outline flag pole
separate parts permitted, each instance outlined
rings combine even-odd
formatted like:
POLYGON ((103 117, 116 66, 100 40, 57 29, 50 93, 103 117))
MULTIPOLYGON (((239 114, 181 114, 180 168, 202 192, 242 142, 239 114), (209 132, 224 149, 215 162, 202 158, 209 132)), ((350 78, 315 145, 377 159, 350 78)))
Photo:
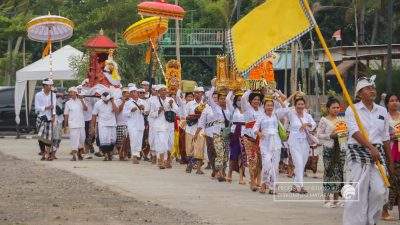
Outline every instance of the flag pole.
MULTIPOLYGON (((338 81, 343 91, 345 97, 349 105, 353 112, 359 128, 364 137, 368 140, 369 140, 368 136, 364 127, 357 112, 348 92, 348 91, 341 77, 336 65, 328 48, 321 32, 312 13, 312 12, 307 0, 303 0, 303 2, 311 18, 314 25, 315 30, 320 41, 327 56, 334 71, 338 81)), ((380 164, 379 160, 377 161, 376 161, 379 171, 387 187, 390 187, 390 184, 381 164, 380 164)))

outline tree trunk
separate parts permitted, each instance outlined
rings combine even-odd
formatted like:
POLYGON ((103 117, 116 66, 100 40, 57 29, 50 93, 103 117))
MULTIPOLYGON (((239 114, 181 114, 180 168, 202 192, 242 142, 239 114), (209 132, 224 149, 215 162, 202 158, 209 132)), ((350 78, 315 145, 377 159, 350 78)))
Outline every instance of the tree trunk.
POLYGON ((373 27, 372 29, 371 40, 370 44, 372 45, 375 44, 378 30, 379 14, 379 10, 377 9, 375 9, 374 18, 373 27))
POLYGON ((18 37, 14 48, 13 53, 15 55, 19 52, 20 46, 22 42, 22 38, 24 37, 21 36, 19 37, 18 37))
POLYGON ((290 93, 292 93, 296 91, 297 89, 297 53, 298 47, 296 42, 294 42, 292 43, 291 52, 291 67, 290 84, 290 93))
POLYGON ((362 0, 360 1, 361 5, 360 19, 359 23, 360 29, 360 37, 359 42, 363 45, 365 45, 366 44, 365 39, 365 18, 366 4, 366 0, 362 0))
POLYGON ((285 63, 284 78, 285 79, 284 82, 284 91, 285 95, 288 95, 288 79, 287 81, 288 75, 287 71, 288 57, 288 46, 286 46, 285 49, 285 63))

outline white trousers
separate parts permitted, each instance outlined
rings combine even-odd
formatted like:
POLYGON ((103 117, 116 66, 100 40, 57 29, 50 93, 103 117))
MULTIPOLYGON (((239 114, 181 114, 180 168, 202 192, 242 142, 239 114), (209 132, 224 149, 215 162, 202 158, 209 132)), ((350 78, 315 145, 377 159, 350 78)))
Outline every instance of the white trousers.
POLYGON ((174 132, 172 131, 160 131, 156 132, 156 147, 155 149, 158 155, 161 153, 167 153, 167 152, 172 150, 174 142, 174 132))
POLYGON ((290 151, 292 158, 293 163, 295 167, 295 172, 294 185, 298 188, 304 187, 303 186, 303 181, 305 165, 306 165, 308 159, 310 148, 310 147, 306 139, 301 138, 293 138, 293 140, 289 140, 290 151))
POLYGON ((346 182, 359 182, 351 184, 355 190, 355 194, 353 195, 346 201, 343 215, 343 225, 372 225, 377 224, 381 216, 382 209, 388 197, 388 190, 384 183, 383 179, 376 165, 368 165, 355 162, 348 162, 346 170, 346 182))
POLYGON ((83 127, 81 128, 71 128, 69 129, 70 135, 69 133, 70 139, 70 146, 71 150, 77 150, 84 147, 85 135, 85 128, 83 127))
POLYGON ((157 132, 155 131, 155 127, 153 126, 149 126, 149 142, 150 150, 154 151, 156 146, 156 141, 155 143, 157 132))
POLYGON ((144 131, 143 130, 139 130, 128 127, 129 138, 130 140, 130 144, 132 156, 140 157, 140 153, 142 149, 143 135, 144 131))
POLYGON ((279 173, 280 152, 280 148, 279 150, 269 150, 264 147, 260 146, 262 161, 262 181, 267 184, 270 190, 275 190, 275 182, 277 182, 277 176, 279 173))

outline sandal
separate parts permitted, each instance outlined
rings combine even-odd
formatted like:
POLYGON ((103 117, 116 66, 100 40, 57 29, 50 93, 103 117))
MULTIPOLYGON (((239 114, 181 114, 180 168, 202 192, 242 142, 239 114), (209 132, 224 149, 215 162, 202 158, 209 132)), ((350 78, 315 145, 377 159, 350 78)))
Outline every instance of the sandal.
POLYGON ((246 183, 246 181, 239 181, 240 186, 241 185, 245 185, 246 183))
POLYGON ((299 192, 296 186, 294 184, 292 187, 292 190, 289 192, 294 193, 299 193, 299 192))
POLYGON ((268 193, 271 195, 277 195, 277 193, 275 191, 271 190, 270 189, 268 193))
POLYGON ((323 207, 324 208, 336 208, 337 206, 331 202, 328 202, 324 204, 323 207))
POLYGON ((265 184, 262 184, 259 190, 259 193, 264 194, 265 194, 267 189, 265 184))
POLYGON ((253 185, 250 181, 249 186, 250 184, 250 190, 254 192, 256 192, 258 189, 257 185, 253 185))
POLYGON ((386 221, 396 221, 396 218, 390 215, 383 217, 381 217, 381 220, 386 221))
POLYGON ((302 187, 299 193, 302 194, 307 194, 308 192, 302 187))
POLYGON ((230 183, 232 182, 232 177, 227 177, 226 180, 229 184, 230 183))
POLYGON ((340 203, 336 203, 335 205, 340 208, 343 208, 344 206, 344 202, 338 202, 340 203))
POLYGON ((217 180, 220 182, 225 182, 226 180, 226 178, 222 176, 219 176, 218 178, 217 176, 217 180))

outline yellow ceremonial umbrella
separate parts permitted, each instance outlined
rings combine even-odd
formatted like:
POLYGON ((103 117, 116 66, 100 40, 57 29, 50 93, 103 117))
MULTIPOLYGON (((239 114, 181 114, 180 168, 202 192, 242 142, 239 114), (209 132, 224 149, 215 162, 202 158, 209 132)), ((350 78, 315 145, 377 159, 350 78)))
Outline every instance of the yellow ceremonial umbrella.
POLYGON ((168 30, 168 19, 159 17, 150 17, 141 20, 133 24, 129 27, 128 27, 124 33, 124 37, 128 44, 139 44, 147 42, 152 38, 157 38, 168 30))
POLYGON ((160 60, 157 53, 157 41, 158 37, 165 33, 168 29, 168 19, 160 17, 151 17, 142 19, 128 27, 124 33, 124 38, 128 44, 134 45, 144 43, 148 41, 151 42, 146 56, 146 62, 150 63, 151 53, 151 49, 153 49, 159 65, 161 69, 163 75, 165 78, 165 73, 160 60))
POLYGON ((50 74, 49 78, 52 79, 52 59, 51 55, 52 51, 52 42, 62 41, 70 38, 73 33, 74 23, 70 20, 66 18, 61 16, 51 15, 49 14, 45 16, 40 16, 33 19, 28 22, 26 26, 27 30, 28 36, 31 40, 41 42, 48 42, 41 56, 44 57, 50 53, 50 74))

